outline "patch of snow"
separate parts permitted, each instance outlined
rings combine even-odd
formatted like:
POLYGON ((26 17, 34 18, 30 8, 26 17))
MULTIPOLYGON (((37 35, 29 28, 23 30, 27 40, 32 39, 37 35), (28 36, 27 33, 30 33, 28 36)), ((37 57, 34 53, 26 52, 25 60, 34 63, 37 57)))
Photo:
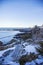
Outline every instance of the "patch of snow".
POLYGON ((28 62, 24 65, 36 65, 34 62, 34 61, 30 62, 28 62))
POLYGON ((3 53, 9 50, 12 50, 16 48, 14 47, 10 48, 9 48, 5 50, 1 51, 0 50, 0 55, 1 57, 3 53))
POLYGON ((11 62, 11 64, 9 65, 20 65, 20 64, 15 62, 11 62))
POLYGON ((22 44, 18 44, 12 54, 12 58, 13 56, 14 60, 18 60, 22 55, 26 54, 26 52, 23 47, 22 44))
POLYGON ((20 65, 20 64, 15 62, 9 61, 3 64, 7 65, 5 64, 16 65, 20 65))
POLYGON ((13 36, 21 32, 17 31, 0 31, 0 41, 1 41, 5 44, 13 38, 13 36), (8 36, 8 37, 7 38, 7 36, 8 36), (6 40, 7 40, 7 41, 6 42, 6 40))
POLYGON ((29 45, 25 47, 25 50, 29 53, 31 52, 34 53, 32 52, 37 53, 35 46, 31 45, 29 45))
POLYGON ((37 59, 34 61, 38 64, 43 63, 43 57, 41 59, 37 59))

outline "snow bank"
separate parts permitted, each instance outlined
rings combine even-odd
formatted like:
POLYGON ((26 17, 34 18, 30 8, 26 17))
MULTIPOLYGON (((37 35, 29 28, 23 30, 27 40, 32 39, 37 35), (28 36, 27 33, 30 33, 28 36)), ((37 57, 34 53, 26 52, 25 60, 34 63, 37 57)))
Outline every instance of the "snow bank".
POLYGON ((0 41, 1 41, 5 44, 13 38, 13 36, 21 32, 17 31, 0 31, 0 41), (8 37, 7 38, 7 36, 8 36, 8 37), (7 41, 6 42, 6 40, 7 40, 7 41))
POLYGON ((28 62, 24 65, 36 65, 34 62, 34 61, 30 62, 28 62))
POLYGON ((1 57, 3 53, 9 50, 12 50, 16 48, 14 47, 10 48, 9 48, 5 50, 1 51, 0 50, 0 55, 1 57))
POLYGON ((31 52, 34 53, 32 52, 37 53, 36 50, 35 46, 31 45, 29 45, 25 47, 25 50, 29 53, 31 52))

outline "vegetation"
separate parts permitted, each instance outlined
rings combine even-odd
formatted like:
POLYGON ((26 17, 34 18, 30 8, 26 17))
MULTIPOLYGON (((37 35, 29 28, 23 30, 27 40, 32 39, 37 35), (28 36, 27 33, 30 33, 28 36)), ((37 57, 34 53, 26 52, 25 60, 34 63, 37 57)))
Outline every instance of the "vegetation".
POLYGON ((43 41, 41 42, 39 42, 40 47, 36 48, 40 55, 43 55, 43 41))
POLYGON ((5 52, 4 51, 3 57, 5 57, 9 55, 13 50, 9 50, 5 52))
POLYGON ((27 32, 29 33, 23 33, 15 35, 24 40, 31 38, 32 38, 32 33, 30 32, 31 33, 27 32))
POLYGON ((14 42, 16 42, 16 40, 14 39, 11 40, 7 43, 12 44, 14 42))
POLYGON ((25 65, 26 62, 31 62, 31 61, 36 59, 37 57, 38 59, 38 55, 34 54, 35 53, 30 53, 30 55, 23 55, 19 60, 20 65, 25 65))

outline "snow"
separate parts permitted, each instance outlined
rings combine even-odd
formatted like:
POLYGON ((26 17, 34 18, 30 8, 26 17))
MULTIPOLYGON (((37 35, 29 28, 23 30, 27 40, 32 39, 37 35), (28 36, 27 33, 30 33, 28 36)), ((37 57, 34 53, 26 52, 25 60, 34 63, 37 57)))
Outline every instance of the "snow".
POLYGON ((16 48, 14 47, 10 48, 9 48, 5 50, 1 51, 0 50, 0 55, 1 57, 3 53, 9 50, 12 50, 16 48))
POLYGON ((10 65, 20 65, 20 64, 15 62, 11 62, 10 65))
POLYGON ((24 49, 22 45, 23 44, 18 44, 15 49, 13 53, 12 54, 12 58, 13 56, 14 60, 18 60, 22 55, 26 54, 26 50, 25 52, 24 49))
POLYGON ((5 65, 7 64, 12 65, 20 65, 20 64, 15 62, 9 61, 9 63, 5 63, 5 65))
POLYGON ((34 53, 32 52, 37 53, 35 46, 31 45, 29 45, 25 47, 25 50, 29 53, 31 52, 34 53))
POLYGON ((28 62, 24 65, 36 65, 34 62, 34 61, 30 62, 28 62))
POLYGON ((40 64, 43 63, 43 56, 41 59, 37 59, 33 61, 29 62, 25 62, 27 63, 24 65, 36 65, 37 62, 38 65, 42 65, 40 64))
MULTIPOLYGON (((0 51, 0 57, 4 57, 2 55, 9 50, 13 50, 10 54, 5 57, 4 58, 4 65, 8 64, 13 65, 21 65, 17 62, 13 62, 13 60, 18 60, 21 56, 26 54, 28 52, 29 55, 31 53, 29 52, 37 54, 36 47, 38 47, 38 45, 34 45, 33 43, 33 45, 26 42, 24 43, 22 40, 22 43, 14 46, 15 47, 9 48, 5 50, 0 51), (23 46, 24 45, 24 48, 23 46), (24 52, 24 50, 25 50, 25 51, 24 52)), ((21 32, 17 31, 0 31, 0 41, 1 41, 5 44, 10 41, 13 37, 14 36, 19 33, 21 32), (8 36, 10 37, 4 38, 2 40, 2 37, 5 37, 8 36)), ((36 65, 35 62, 39 64, 42 63, 43 63, 43 57, 39 56, 40 57, 35 60, 30 62, 26 62, 26 64, 24 65, 36 65)), ((14 42, 13 44, 15 44, 14 42)), ((0 58, 0 60, 1 60, 1 59, 0 58)))
POLYGON ((38 64, 43 63, 43 57, 40 59, 36 59, 35 62, 38 63, 38 64))
POLYGON ((18 31, 0 31, 0 41, 1 41, 5 44, 13 38, 13 36, 17 34, 17 33, 21 33, 18 31), (7 36, 8 36, 8 37, 7 38, 7 36), (7 40, 7 41, 6 42, 6 40, 7 40))

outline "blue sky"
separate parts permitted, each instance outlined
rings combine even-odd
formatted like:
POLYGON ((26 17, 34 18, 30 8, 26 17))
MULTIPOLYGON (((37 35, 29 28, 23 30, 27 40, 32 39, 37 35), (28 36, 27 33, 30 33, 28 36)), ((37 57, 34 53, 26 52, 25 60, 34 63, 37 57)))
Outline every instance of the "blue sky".
POLYGON ((33 27, 35 25, 42 25, 43 23, 43 0, 0 0, 0 27, 33 27))

